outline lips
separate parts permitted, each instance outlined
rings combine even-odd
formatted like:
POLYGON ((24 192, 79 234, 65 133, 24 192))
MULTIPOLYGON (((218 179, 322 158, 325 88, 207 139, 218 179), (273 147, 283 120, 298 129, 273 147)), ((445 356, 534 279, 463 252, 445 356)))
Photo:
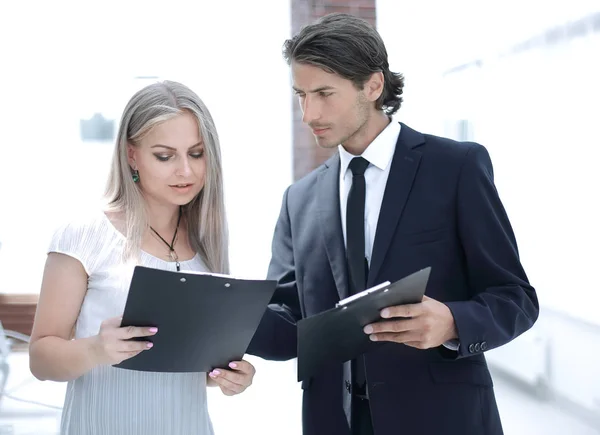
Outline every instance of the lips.
POLYGON ((318 135, 324 133, 329 128, 316 128, 318 129, 313 129, 313 134, 318 135))
POLYGON ((187 184, 182 184, 170 185, 171 187, 184 188, 188 187, 192 185, 192 183, 185 183, 187 184))

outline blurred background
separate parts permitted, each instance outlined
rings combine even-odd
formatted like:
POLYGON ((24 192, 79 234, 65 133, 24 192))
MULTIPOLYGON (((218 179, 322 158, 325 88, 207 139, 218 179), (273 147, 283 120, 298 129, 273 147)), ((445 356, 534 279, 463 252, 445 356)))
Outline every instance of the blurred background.
MULTIPOLYGON (((280 55, 283 41, 311 21, 330 12, 347 12, 365 18, 377 27, 387 46, 392 70, 405 73, 404 104, 395 118, 421 131, 484 144, 494 161, 496 184, 515 230, 524 267, 539 296, 542 314, 533 329, 504 347, 487 352, 506 434, 600 435, 600 291, 598 275, 600 172, 595 169, 599 158, 600 44, 600 2, 588 0, 554 2, 506 0, 496 4, 464 0, 439 1, 363 0, 210 0, 34 1, 0 3, 0 321, 7 333, 0 333, 0 434, 57 434, 66 384, 36 381, 28 371, 26 339, 30 332, 47 249, 53 229, 83 207, 95 207, 103 192, 120 112, 133 92, 154 80, 169 79, 183 82, 196 91, 210 108, 220 133, 231 238, 232 273, 264 279, 270 256, 270 243, 284 188, 328 158, 304 126, 291 90, 289 69, 280 55)), ((251 433, 260 424, 263 434, 301 434, 301 390, 295 380, 295 362, 276 363, 250 358, 258 370, 253 387, 239 397, 228 398, 210 389, 210 409, 217 434, 251 433)))

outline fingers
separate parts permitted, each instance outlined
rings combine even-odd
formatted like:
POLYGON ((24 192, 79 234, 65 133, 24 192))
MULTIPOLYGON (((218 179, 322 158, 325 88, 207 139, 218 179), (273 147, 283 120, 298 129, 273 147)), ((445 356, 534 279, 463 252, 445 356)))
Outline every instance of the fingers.
POLYGON ((102 322, 99 332, 93 341, 92 350, 99 364, 115 364, 127 359, 134 357, 140 353, 153 347, 153 343, 145 340, 135 340, 136 338, 154 336, 159 330, 155 327, 141 327, 133 326, 121 327, 122 316, 107 319, 102 322))
POLYGON ((368 334, 372 334, 387 333, 389 332, 394 333, 403 332, 413 330, 419 328, 421 321, 418 319, 414 319, 409 319, 401 320, 383 321, 374 323, 368 325, 364 327, 364 332, 368 334))
POLYGON ((243 361, 234 361, 229 364, 229 367, 234 370, 237 371, 248 374, 250 374, 254 375, 255 373, 255 369, 253 365, 246 361, 242 360, 243 361))
POLYGON ((218 380, 220 379, 226 381, 225 385, 235 384, 242 386, 247 382, 248 375, 234 372, 230 370, 216 369, 209 373, 212 379, 218 380))
POLYGON ((143 327, 131 326, 121 327, 122 316, 119 316, 107 319, 102 322, 100 330, 105 334, 111 335, 114 334, 118 339, 125 340, 133 338, 151 336, 155 335, 158 331, 158 328, 154 327, 143 327))
POLYGON ((145 341, 122 341, 119 346, 118 352, 136 352, 138 353, 142 351, 147 350, 153 347, 153 343, 145 341))
POLYGON ((386 341, 398 343, 418 342, 421 343, 422 334, 418 331, 405 331, 407 332, 393 333, 387 333, 371 334, 369 337, 371 341, 386 341))
POLYGON ((416 304, 411 304, 395 306, 385 308, 381 312, 381 317, 385 318, 389 318, 404 317, 404 318, 411 317, 417 317, 424 313, 424 307, 422 303, 418 303, 416 304))
POLYGON ((422 348, 428 348, 435 338, 435 323, 431 316, 425 314, 412 318, 397 319, 386 321, 381 321, 367 325, 363 329, 366 334, 369 334, 370 341, 387 341, 405 344, 411 342, 413 347, 422 348))
POLYGON ((235 394, 239 394, 245 390, 247 386, 243 381, 245 375, 243 375, 227 370, 216 369, 209 373, 209 376, 213 379, 216 384, 220 386, 224 393, 228 393, 224 390, 227 390, 235 394))
POLYGON ((119 328, 118 333, 118 337, 123 340, 131 339, 132 338, 152 336, 156 334, 159 330, 155 327, 144 327, 129 326, 125 327, 119 328))
POLYGON ((231 370, 223 369, 216 369, 208 374, 221 389, 224 394, 229 395, 239 394, 252 384, 253 378, 255 373, 255 369, 253 365, 246 361, 242 360, 243 361, 234 361, 229 364, 231 370))

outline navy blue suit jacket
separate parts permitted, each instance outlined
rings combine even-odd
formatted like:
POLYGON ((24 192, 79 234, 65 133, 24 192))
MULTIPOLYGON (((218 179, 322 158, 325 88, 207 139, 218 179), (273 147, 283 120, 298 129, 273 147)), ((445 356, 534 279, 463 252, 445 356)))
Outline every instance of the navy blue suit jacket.
MULTIPOLYGON (((425 267, 432 267, 426 295, 447 304, 454 316, 460 344, 458 353, 443 347, 421 350, 394 343, 384 343, 364 356, 374 429, 376 435, 413 434, 499 435, 502 429, 484 352, 507 343, 531 327, 537 319, 539 308, 535 291, 529 283, 520 261, 513 231, 494 184, 492 164, 486 148, 476 143, 463 143, 420 133, 402 124, 383 200, 375 238, 367 287, 388 280, 392 282, 425 267)), ((273 302, 265 314, 247 352, 270 360, 284 360, 296 357, 296 321, 334 307, 337 301, 348 296, 348 278, 340 216, 339 191, 340 158, 338 154, 287 189, 274 235, 268 278, 279 282, 273 302)), ((350 434, 343 408, 346 378, 340 364, 325 369, 303 384, 303 427, 306 435, 350 434)))

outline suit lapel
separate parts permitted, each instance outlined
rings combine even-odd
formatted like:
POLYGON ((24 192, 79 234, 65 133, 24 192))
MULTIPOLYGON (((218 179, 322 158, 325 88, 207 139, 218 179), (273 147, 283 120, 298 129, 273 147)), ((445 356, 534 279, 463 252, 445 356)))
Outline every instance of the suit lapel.
POLYGON ((319 173, 317 183, 319 218, 319 225, 323 233, 324 240, 327 253, 340 299, 348 297, 348 285, 346 255, 341 224, 339 190, 339 181, 340 161, 339 154, 337 153, 325 163, 325 169, 319 173))
POLYGON ((367 287, 375 285, 380 270, 388 251, 394 233, 403 211, 414 181, 422 154, 415 148, 424 142, 424 136, 401 123, 401 132, 398 139, 384 194, 378 221, 374 243, 367 287))

